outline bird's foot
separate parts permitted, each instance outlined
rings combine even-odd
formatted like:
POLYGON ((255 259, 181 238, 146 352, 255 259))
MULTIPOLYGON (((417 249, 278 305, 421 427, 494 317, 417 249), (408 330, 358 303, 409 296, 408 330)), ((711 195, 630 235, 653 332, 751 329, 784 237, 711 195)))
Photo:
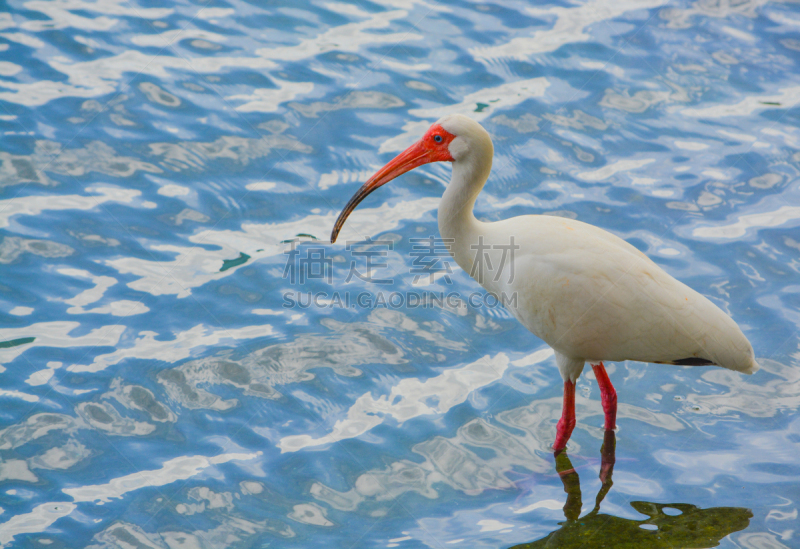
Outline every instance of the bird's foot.
POLYGON ((554 452, 557 454, 566 449, 567 442, 570 438, 576 424, 576 419, 574 415, 571 417, 566 417, 562 416, 557 425, 557 435, 553 447, 554 452))

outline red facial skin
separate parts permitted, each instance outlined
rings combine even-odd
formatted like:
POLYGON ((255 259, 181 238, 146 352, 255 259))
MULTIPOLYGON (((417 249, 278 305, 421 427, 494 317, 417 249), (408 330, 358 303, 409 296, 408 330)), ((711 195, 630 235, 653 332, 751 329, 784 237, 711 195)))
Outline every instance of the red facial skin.
POLYGON ((334 243, 347 218, 362 200, 376 189, 403 174, 415 168, 428 163, 443 161, 455 161, 449 151, 449 145, 455 137, 437 124, 433 124, 422 138, 396 157, 377 172, 358 190, 343 209, 336 222, 331 235, 331 243, 334 243), (442 139, 437 142, 437 137, 442 139))

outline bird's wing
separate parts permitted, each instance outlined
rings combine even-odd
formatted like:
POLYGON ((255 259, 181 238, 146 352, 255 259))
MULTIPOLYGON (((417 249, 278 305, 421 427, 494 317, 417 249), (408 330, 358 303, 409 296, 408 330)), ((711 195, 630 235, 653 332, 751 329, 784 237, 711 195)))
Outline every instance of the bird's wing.
POLYGON ((516 315, 528 328, 565 355, 587 359, 628 360, 690 364, 706 361, 740 371, 752 370, 754 364, 751 346, 734 321, 708 299, 671 276, 636 248, 609 232, 577 221, 543 216, 525 216, 526 222, 514 226, 512 230, 525 230, 524 238, 520 237, 520 250, 514 262, 518 280, 506 291, 517 291, 519 307, 516 315))

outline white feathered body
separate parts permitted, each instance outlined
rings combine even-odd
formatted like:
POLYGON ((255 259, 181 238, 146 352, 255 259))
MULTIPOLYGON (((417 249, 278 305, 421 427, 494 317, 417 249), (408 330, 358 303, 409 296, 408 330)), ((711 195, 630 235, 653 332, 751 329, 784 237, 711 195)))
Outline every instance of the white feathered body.
POLYGON ((472 213, 475 201, 490 173, 494 148, 487 132, 478 124, 461 115, 449 115, 437 123, 456 136, 448 148, 454 158, 452 179, 445 192, 439 210, 439 228, 443 238, 452 239, 451 252, 457 263, 486 289, 501 298, 511 298, 508 308, 523 325, 553 348, 563 377, 574 381, 580 374, 585 362, 632 360, 636 361, 685 364, 710 363, 741 372, 752 373, 758 369, 751 344, 734 321, 708 299, 671 276, 633 246, 609 232, 579 221, 544 215, 527 215, 490 223, 478 221, 472 213))
POLYGON ((480 234, 461 233, 459 247, 470 252, 456 255, 456 260, 465 271, 474 275, 482 286, 505 301, 509 309, 521 323, 565 358, 585 362, 634 360, 643 362, 690 363, 702 359, 729 369, 750 373, 758 369, 751 345, 734 321, 710 300, 668 274, 639 250, 615 235, 580 221, 551 216, 529 215, 478 225, 480 234), (510 249, 510 235, 514 235, 515 251, 510 249), (473 264, 477 260, 483 261, 482 269, 473 264))

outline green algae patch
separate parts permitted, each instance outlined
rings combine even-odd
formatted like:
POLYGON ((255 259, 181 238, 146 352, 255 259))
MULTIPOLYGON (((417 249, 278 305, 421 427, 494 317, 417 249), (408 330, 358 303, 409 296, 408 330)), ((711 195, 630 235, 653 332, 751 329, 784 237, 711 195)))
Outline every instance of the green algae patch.
POLYGON ((35 341, 35 337, 27 337, 21 338, 0 342, 0 348, 8 348, 27 344, 31 343, 35 341))
POLYGON ((228 260, 224 260, 219 272, 223 272, 229 269, 236 267, 245 263, 250 259, 250 256, 241 252, 238 258, 228 260))

